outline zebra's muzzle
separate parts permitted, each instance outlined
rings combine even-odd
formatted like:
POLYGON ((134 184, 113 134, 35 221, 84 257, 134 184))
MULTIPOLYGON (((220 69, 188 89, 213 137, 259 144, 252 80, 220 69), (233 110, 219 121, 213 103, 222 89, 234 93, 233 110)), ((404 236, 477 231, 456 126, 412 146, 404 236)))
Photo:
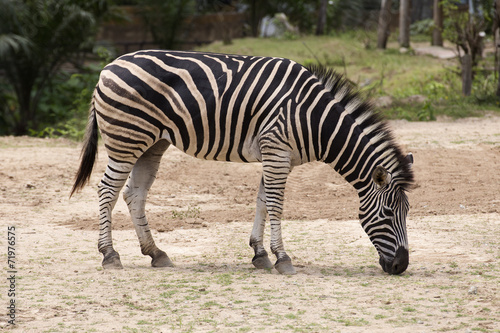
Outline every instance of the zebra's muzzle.
POLYGON ((399 247, 396 252, 395 258, 391 261, 384 260, 384 257, 380 256, 379 262, 384 271, 390 274, 396 275, 403 273, 407 269, 409 262, 409 255, 408 250, 402 247, 399 247))

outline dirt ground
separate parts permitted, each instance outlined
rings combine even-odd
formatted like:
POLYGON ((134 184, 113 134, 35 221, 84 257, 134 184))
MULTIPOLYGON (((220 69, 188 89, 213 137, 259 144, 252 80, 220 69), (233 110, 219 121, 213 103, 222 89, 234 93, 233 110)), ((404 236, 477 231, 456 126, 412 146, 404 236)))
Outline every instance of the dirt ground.
MULTIPOLYGON (((97 250, 97 184, 104 171, 107 156, 102 146, 89 187, 67 199, 79 161, 80 145, 66 140, 0 137, 0 245, 4 253, 4 276, 8 278, 7 227, 15 226, 15 279, 16 326, 10 325, 4 315, 0 315, 0 329, 24 332, 253 332, 262 331, 285 332, 426 332, 471 331, 500 332, 500 117, 490 115, 484 117, 421 123, 395 121, 390 123, 403 150, 413 152, 415 160, 416 188, 409 193, 411 208, 408 224, 410 248, 410 266, 402 276, 388 276, 379 268, 376 252, 357 222, 358 198, 350 185, 324 164, 312 163, 294 169, 288 181, 284 214, 284 243, 297 268, 298 274, 291 277, 281 276, 274 271, 256 271, 250 263, 253 253, 248 245, 261 169, 260 164, 237 164, 201 161, 185 155, 174 148, 168 149, 148 199, 147 214, 158 246, 168 253, 177 267, 166 269, 152 269, 148 258, 142 256, 125 203, 120 199, 114 211, 113 239, 126 269, 119 271, 103 271, 100 266, 101 257, 97 250)), ((0 295, 3 313, 11 300, 6 284, 0 295)))

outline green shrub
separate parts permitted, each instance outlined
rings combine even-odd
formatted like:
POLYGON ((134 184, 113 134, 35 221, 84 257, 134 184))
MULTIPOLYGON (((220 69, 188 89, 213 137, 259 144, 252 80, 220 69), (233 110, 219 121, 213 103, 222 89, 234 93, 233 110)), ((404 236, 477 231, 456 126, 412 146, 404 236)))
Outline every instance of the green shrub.
POLYGON ((96 51, 102 61, 98 64, 92 64, 87 66, 79 73, 72 74, 66 73, 62 73, 53 80, 53 83, 42 97, 39 104, 40 127, 29 129, 29 135, 39 137, 58 137, 62 136, 80 141, 83 137, 87 121, 89 107, 93 91, 98 81, 100 71, 110 59, 110 52, 103 48, 101 48, 96 51))

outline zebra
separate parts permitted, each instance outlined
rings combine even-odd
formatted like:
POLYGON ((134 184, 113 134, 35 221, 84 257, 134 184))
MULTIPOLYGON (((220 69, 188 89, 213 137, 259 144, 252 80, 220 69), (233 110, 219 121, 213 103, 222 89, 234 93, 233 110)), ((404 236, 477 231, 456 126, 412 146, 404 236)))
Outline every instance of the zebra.
POLYGON ((102 267, 123 269, 119 254, 114 250, 111 235, 112 210, 123 187, 123 197, 128 206, 143 254, 151 256, 153 268, 174 266, 168 255, 157 247, 151 234, 145 212, 146 197, 155 177, 164 153, 171 144, 193 157, 207 160, 262 163, 262 175, 257 196, 255 217, 249 244, 254 249, 253 265, 260 269, 275 269, 282 274, 295 274, 296 270, 285 250, 282 239, 281 220, 286 179, 293 167, 312 161, 321 161, 328 164, 356 189, 360 200, 359 218, 362 226, 377 251, 382 269, 389 274, 400 274, 406 270, 409 260, 406 219, 409 208, 407 193, 413 183, 413 155, 403 155, 386 123, 362 94, 343 76, 321 66, 305 67, 289 59, 274 57, 263 57, 180 51, 143 50, 121 56, 106 66, 101 73, 91 101, 88 122, 81 155, 81 161, 70 197, 88 182, 95 162, 99 129, 108 157, 108 165, 98 186, 99 206, 99 233, 98 248, 103 256, 102 267), (267 217, 270 222, 270 249, 277 259, 273 265, 264 246, 263 236, 267 217))

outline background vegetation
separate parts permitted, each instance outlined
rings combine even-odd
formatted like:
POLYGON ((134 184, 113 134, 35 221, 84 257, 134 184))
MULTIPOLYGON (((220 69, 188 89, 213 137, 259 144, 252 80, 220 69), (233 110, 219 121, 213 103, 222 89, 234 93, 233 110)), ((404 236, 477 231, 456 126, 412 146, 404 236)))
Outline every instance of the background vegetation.
MULTIPOLYGON (((456 74, 458 65, 457 60, 444 60, 427 56, 416 56, 414 52, 400 53, 396 41, 391 42, 385 51, 367 47, 367 42, 376 40, 375 33, 358 30, 325 37, 308 36, 290 40, 256 39, 248 38, 234 41, 233 45, 225 45, 217 42, 202 48, 207 51, 229 53, 276 56, 289 58, 306 65, 319 62, 344 74, 374 101, 383 96, 391 96, 391 104, 381 103, 380 108, 389 118, 401 118, 411 120, 434 120, 437 115, 444 115, 455 117, 478 116, 488 109, 498 113, 498 101, 495 96, 496 82, 494 73, 485 71, 477 74, 471 97, 462 97, 460 76, 456 74)), ((494 59, 483 59, 483 65, 487 66, 494 59)))
MULTIPOLYGON (((190 15, 229 10, 244 11, 249 17, 249 35, 256 35, 258 23, 265 15, 273 15, 278 12, 285 12, 292 23, 298 26, 300 32, 290 32, 279 38, 248 38, 233 40, 231 44, 217 42, 198 48, 203 51, 285 57, 306 65, 320 63, 343 73, 375 102, 388 117, 412 120, 433 120, 440 115, 455 117, 476 116, 488 111, 498 112, 498 100, 495 94, 498 77, 494 52, 486 52, 487 57, 474 57, 474 78, 471 97, 461 96, 460 61, 446 60, 416 55, 412 49, 400 52, 395 33, 391 34, 387 50, 376 50, 376 21, 364 21, 360 9, 380 9, 380 1, 372 0, 328 1, 325 36, 314 36, 318 22, 318 10, 321 0, 282 1, 272 0, 192 0, 180 1, 132 0, 112 1, 102 0, 0 0, 0 89, 0 135, 66 136, 78 139, 82 136, 86 121, 88 104, 100 70, 111 58, 109 50, 95 46, 95 36, 100 23, 110 17, 124 16, 116 5, 136 5, 158 46, 164 48, 176 48, 185 17, 190 15)), ((466 22, 473 22, 468 17, 450 15, 445 22, 444 36, 459 48, 461 40, 453 30, 454 25, 468 29, 466 22)), ((429 43, 433 25, 427 20, 412 24, 412 46, 429 43)), ((492 45, 492 11, 482 10, 474 18, 486 33, 485 45, 492 45)), ((452 2, 445 0, 444 4, 451 6, 452 2)), ((397 0, 392 6, 397 9, 397 0)))

